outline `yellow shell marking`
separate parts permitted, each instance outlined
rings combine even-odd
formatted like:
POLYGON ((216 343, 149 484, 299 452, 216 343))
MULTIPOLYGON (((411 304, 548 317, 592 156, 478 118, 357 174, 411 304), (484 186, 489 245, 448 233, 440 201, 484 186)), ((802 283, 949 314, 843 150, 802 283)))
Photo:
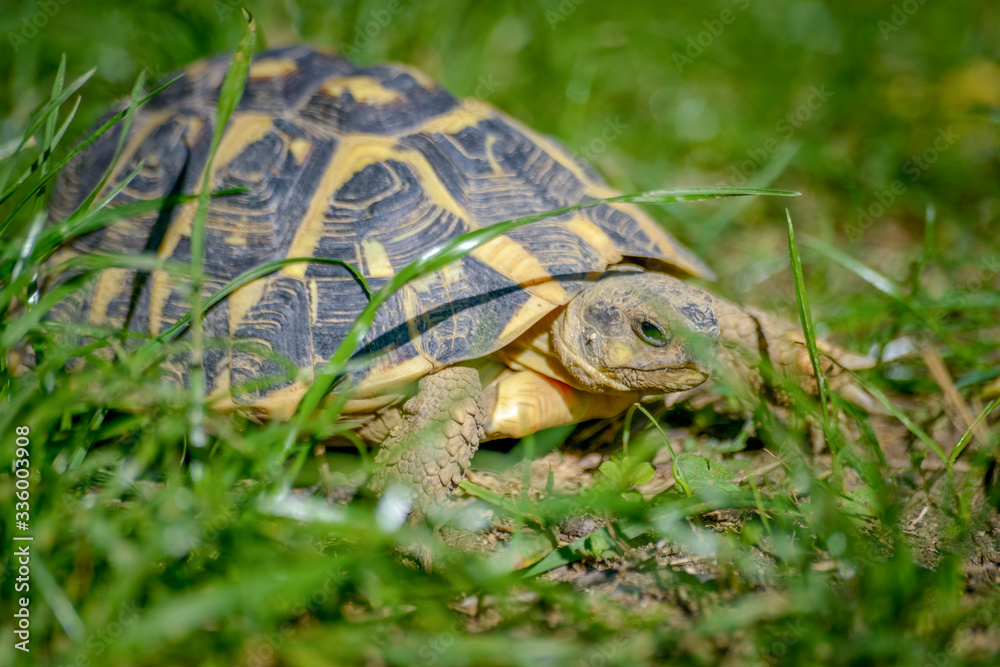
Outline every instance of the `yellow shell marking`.
MULTIPOLYGON (((251 144, 260 140, 269 132, 274 119, 268 114, 234 114, 220 143, 212 165, 214 173, 223 168, 251 144)), ((168 228, 157 252, 158 257, 166 259, 172 256, 180 240, 185 237, 190 237, 193 219, 197 208, 197 201, 192 201, 182 206, 174 221, 168 228)), ((162 310, 167 298, 170 286, 169 274, 163 271, 155 271, 151 276, 150 333, 156 335, 162 324, 162 310)), ((236 299, 234 293, 230 300, 230 330, 235 330, 253 303, 246 299, 236 299)), ((258 285, 262 287, 264 281, 256 281, 249 286, 258 285)), ((205 178, 202 172, 197 191, 205 178)))
POLYGON ((553 310, 553 304, 547 300, 532 294, 526 303, 522 305, 507 324, 498 338, 498 342, 505 346, 524 332, 528 328, 553 310))
POLYGON ((367 104, 387 104, 403 99, 399 92, 386 88, 376 79, 366 76, 353 76, 332 79, 323 84, 321 90, 333 97, 339 97, 348 91, 355 101, 367 104))
MULTIPOLYGON (((291 244, 287 257, 310 257, 314 255, 319 239, 323 237, 323 216, 333 195, 358 172, 370 165, 392 159, 407 164, 415 173, 428 198, 442 208, 457 216, 468 220, 469 216, 453 198, 425 158, 417 153, 396 148, 396 139, 379 135, 365 134, 346 135, 327 168, 291 244)), ((301 263, 287 266, 282 270, 286 275, 301 278, 305 275, 306 265, 301 263)), ((421 228, 410 230, 411 234, 419 233, 421 228)), ((432 224, 434 220, 428 220, 426 224, 432 224)))
POLYGON ((184 73, 193 81, 202 79, 205 73, 209 68, 209 63, 205 60, 201 60, 187 67, 184 73))
POLYGON ((407 283, 407 286, 418 293, 428 293, 437 283, 449 284, 456 283, 465 279, 465 274, 463 266, 461 262, 454 262, 444 266, 434 273, 417 278, 407 283))
POLYGON ((318 315, 318 303, 319 299, 318 294, 318 285, 317 280, 311 278, 308 282, 310 297, 310 320, 312 324, 316 324, 319 320, 318 315))
POLYGON ((157 269, 151 272, 148 281, 150 288, 149 325, 149 333, 154 336, 159 334, 162 326, 162 312, 169 294, 170 276, 166 271, 157 269))
POLYGON ((272 280, 272 277, 262 277, 247 284, 234 291, 229 298, 229 333, 234 336, 247 315, 254 306, 261 302, 265 291, 272 280))
POLYGON ((473 250, 470 255, 480 260, 514 282, 525 287, 530 292, 547 300, 552 304, 559 305, 568 302, 570 296, 558 282, 553 280, 545 268, 532 253, 519 243, 505 235, 501 235, 473 250))
POLYGON ((249 404, 240 403, 234 399, 228 386, 219 386, 209 395, 208 399, 212 404, 213 408, 223 412, 239 412, 256 421, 264 421, 270 419, 286 419, 291 416, 309 387, 311 381, 297 380, 291 384, 271 392, 249 404))
POLYGON ((142 127, 135 129, 135 135, 124 148, 119 159, 114 166, 102 195, 111 189, 117 181, 121 172, 131 161, 136 152, 145 144, 151 133, 172 117, 172 113, 168 110, 150 115, 148 120, 142 127))
POLYGON ((367 238, 361 241, 361 250, 366 262, 369 275, 373 277, 380 277, 389 278, 395 275, 395 271, 383 245, 377 239, 371 238, 367 238))
POLYGON ((492 106, 478 99, 467 99, 461 101, 459 107, 451 112, 434 117, 415 130, 414 133, 441 134, 456 134, 462 130, 476 125, 483 120, 494 117, 496 111, 492 106))
MULTIPOLYGON (((288 258, 313 257, 319 240, 323 235, 323 217, 332 196, 359 168, 356 164, 368 142, 359 137, 345 137, 327 166, 307 211, 295 234, 287 254, 288 258)), ((304 280, 307 265, 302 262, 283 267, 282 273, 304 280)))
POLYGON ((130 272, 127 268, 113 267, 104 270, 101 274, 95 290, 89 316, 90 323, 95 325, 106 324, 107 310, 111 301, 127 289, 126 278, 130 272))
POLYGON ((433 371, 434 367, 432 363, 421 355, 416 355, 404 361, 390 365, 382 358, 378 359, 369 372, 366 378, 377 378, 377 381, 366 379, 357 388, 354 399, 362 399, 376 397, 389 392, 393 389, 424 376, 433 371))
MULTIPOLYGON (((370 415, 388 406, 405 398, 404 394, 396 394, 388 393, 370 398, 361 399, 351 398, 345 404, 343 410, 343 414, 370 415)), ((365 420, 359 420, 362 424, 365 420)))
POLYGON ((432 364, 436 361, 424 351, 420 334, 418 323, 425 314, 422 301, 419 296, 419 292, 428 292, 426 278, 410 282, 401 288, 401 293, 405 322, 410 339, 414 341, 416 349, 432 364))
POLYGON ((576 235, 580 237, 599 253, 608 264, 616 264, 622 260, 622 256, 612 240, 600 227, 578 214, 563 224, 576 235))
POLYGON ((289 150, 294 157, 297 164, 301 165, 312 146, 312 143, 300 137, 294 137, 289 144, 289 150))
POLYGON ((487 137, 485 145, 485 151, 487 158, 492 170, 495 174, 503 174, 504 172, 497 159, 493 151, 494 146, 497 141, 497 137, 490 133, 487 137))
POLYGON ((249 71, 249 78, 254 79, 261 79, 285 76, 298 70, 298 66, 294 60, 286 58, 271 58, 262 60, 255 60, 251 65, 249 71))
POLYGON ((232 116, 220 143, 213 162, 213 169, 216 170, 227 165, 244 151, 248 146, 261 140, 271 131, 274 117, 268 114, 258 113, 239 113, 232 116))

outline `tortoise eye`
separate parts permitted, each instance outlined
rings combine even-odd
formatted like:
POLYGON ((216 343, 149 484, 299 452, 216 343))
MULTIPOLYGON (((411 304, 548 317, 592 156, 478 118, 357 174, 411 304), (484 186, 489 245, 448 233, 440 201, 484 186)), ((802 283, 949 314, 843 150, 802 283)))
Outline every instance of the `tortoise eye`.
POLYGON ((638 322, 634 325, 634 329, 637 335, 646 343, 657 347, 661 347, 667 345, 669 341, 669 337, 662 327, 657 323, 647 320, 643 320, 638 322))

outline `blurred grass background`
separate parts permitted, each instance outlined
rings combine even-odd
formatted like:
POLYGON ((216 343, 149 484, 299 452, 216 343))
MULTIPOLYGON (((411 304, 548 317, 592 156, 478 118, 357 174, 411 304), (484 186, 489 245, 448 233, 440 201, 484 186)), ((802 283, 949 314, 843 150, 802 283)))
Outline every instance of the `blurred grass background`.
MULTIPOLYGON (((265 492, 277 485, 272 441, 218 419, 220 449, 185 456, 182 419, 168 409, 113 419, 95 405, 64 413, 65 402, 82 399, 69 388, 60 393, 41 380, 30 388, 39 398, 16 415, 46 435, 33 467, 41 477, 33 511, 37 524, 32 655, 9 647, 12 562, 5 551, 1 660, 6 664, 368 664, 778 664, 987 664, 999 651, 995 562, 980 562, 993 589, 969 582, 968 539, 984 539, 997 554, 995 516, 942 502, 934 490, 942 477, 920 472, 925 450, 907 449, 912 468, 866 472, 850 506, 807 465, 765 495, 776 507, 770 524, 752 516, 733 529, 683 521, 697 509, 660 504, 653 513, 603 492, 531 508, 546 521, 589 506, 712 559, 712 577, 630 555, 618 544, 587 544, 589 586, 522 578, 487 560, 456 557, 428 576, 402 566, 388 548, 399 538, 372 530, 372 508, 362 503, 313 522, 266 510, 241 480, 258 479, 265 492), (920 494, 942 511, 932 547, 908 544, 899 531, 905 504, 920 494)), ((617 5, 586 0, 527 2, 286 2, 246 2, 258 21, 259 49, 302 42, 343 52, 365 64, 394 60, 420 67, 458 96, 479 96, 585 156, 624 192, 683 186, 754 185, 800 190, 797 201, 753 199, 665 208, 657 214, 719 273, 719 293, 795 317, 783 207, 790 206, 803 246, 808 291, 820 331, 862 352, 908 334, 944 358, 964 397, 975 407, 996 392, 1000 183, 1000 5, 970 0, 949 3, 714 0, 683 6, 649 1, 617 5), (905 298, 893 298, 813 247, 840 249, 885 277, 905 298), (927 335, 918 314, 942 325, 952 343, 927 335)), ((66 137, 78 137, 130 89, 143 68, 154 82, 200 57, 234 49, 246 25, 235 1, 5 2, 0 14, 0 144, 18 138, 30 114, 46 100, 63 53, 70 78, 97 67, 66 137)), ((914 401, 926 427, 942 389, 918 358, 879 369, 874 382, 914 401)), ((799 419, 785 431, 758 415, 773 441, 807 441, 799 419)), ((973 462, 964 487, 971 499, 989 466, 988 448, 973 462)), ((127 374, 109 372, 105 397, 132 390, 127 374)), ((4 550, 9 550, 10 511, 4 510, 4 550)), ((0 481, 5 498, 12 482, 5 472, 0 481)))

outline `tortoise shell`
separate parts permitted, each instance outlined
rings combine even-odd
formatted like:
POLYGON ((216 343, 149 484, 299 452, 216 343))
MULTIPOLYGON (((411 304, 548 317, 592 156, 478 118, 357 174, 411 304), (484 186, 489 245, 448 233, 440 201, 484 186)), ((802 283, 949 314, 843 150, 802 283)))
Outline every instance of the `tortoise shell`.
MULTIPOLYGON (((401 268, 451 238, 490 224, 617 194, 566 149, 478 100, 459 101, 419 71, 400 65, 359 67, 340 57, 302 46, 259 53, 252 63, 242 101, 226 127, 209 180, 214 189, 245 187, 244 193, 212 198, 207 219, 206 296, 249 268, 284 257, 337 257, 355 266, 377 290, 401 268)), ((627 258, 642 258, 674 272, 709 277, 712 272, 637 206, 603 204, 520 227, 483 245, 458 262, 405 286, 384 304, 357 354, 374 360, 354 372, 361 396, 373 397, 439 368, 494 353, 577 294, 587 277, 627 258)), ((330 264, 295 263, 243 287, 205 315, 205 373, 212 394, 272 416, 293 411, 315 371, 325 365, 367 301, 361 287, 344 268, 330 264), (282 378, 271 386, 245 390, 241 385, 264 376, 282 378)), ((230 57, 201 60, 137 111, 106 189, 116 187, 141 163, 141 169, 111 205, 198 192, 206 165, 219 91, 230 57)), ((61 315, 155 336, 187 313, 183 285, 163 271, 141 272, 107 268, 61 315)), ((189 203, 126 219, 76 240, 69 252, 151 253, 180 263, 190 262, 190 232, 196 204, 189 203)), ((73 160, 61 175, 50 206, 54 218, 66 217, 85 199, 111 164, 120 139, 121 123, 73 160)), ((180 383, 186 372, 182 363, 169 367, 180 383)))

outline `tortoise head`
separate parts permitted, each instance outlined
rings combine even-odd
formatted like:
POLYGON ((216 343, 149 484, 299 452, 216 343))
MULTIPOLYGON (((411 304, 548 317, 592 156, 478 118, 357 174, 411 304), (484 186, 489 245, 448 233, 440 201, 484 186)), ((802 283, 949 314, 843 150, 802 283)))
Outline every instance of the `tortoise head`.
POLYGON ((585 390, 597 393, 666 393, 687 390, 702 384, 709 376, 708 368, 719 342, 719 328, 713 296, 668 275, 638 270, 632 271, 615 271, 607 274, 574 297, 555 321, 551 332, 555 350, 564 366, 585 390))

